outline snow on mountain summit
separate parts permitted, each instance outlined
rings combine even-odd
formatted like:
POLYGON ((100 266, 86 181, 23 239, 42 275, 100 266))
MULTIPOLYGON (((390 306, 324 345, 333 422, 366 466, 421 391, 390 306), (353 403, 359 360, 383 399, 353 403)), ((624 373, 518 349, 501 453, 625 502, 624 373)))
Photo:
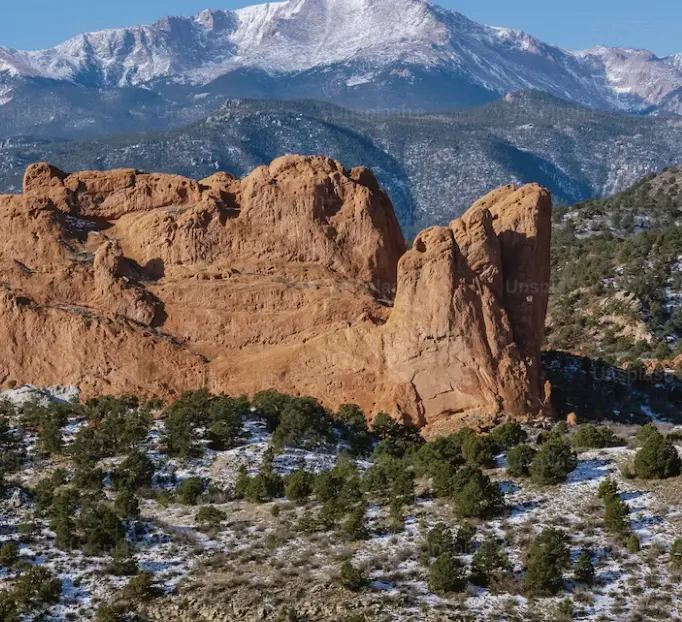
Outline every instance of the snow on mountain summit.
POLYGON ((166 17, 151 25, 82 34, 51 49, 28 51, 0 48, 0 77, 50 78, 97 89, 139 85, 151 88, 157 80, 200 86, 237 70, 262 72, 274 79, 316 71, 301 97, 316 97, 331 92, 338 96, 338 83, 353 92, 372 85, 392 96, 387 82, 392 80, 397 93, 411 83, 428 99, 430 95, 414 76, 430 76, 432 88, 462 92, 461 101, 488 101, 517 89, 536 88, 584 105, 638 111, 654 106, 682 86, 682 56, 661 59, 646 51, 597 47, 575 52, 547 44, 522 31, 482 25, 427 0, 292 0, 250 6, 236 10, 205 10, 191 17, 166 17))

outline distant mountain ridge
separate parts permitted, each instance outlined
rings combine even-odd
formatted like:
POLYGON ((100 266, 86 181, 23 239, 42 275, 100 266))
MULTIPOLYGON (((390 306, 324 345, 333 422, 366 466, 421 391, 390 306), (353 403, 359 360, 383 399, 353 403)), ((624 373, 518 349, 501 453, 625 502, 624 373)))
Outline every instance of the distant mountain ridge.
MULTIPOLYGON (((0 110, 14 103, 19 110, 0 115, 0 136, 30 133, 33 121, 39 128, 64 106, 84 120, 79 134, 111 131, 118 124, 112 117, 133 116, 162 129, 197 119, 217 106, 215 98, 318 99, 353 108, 401 111, 437 111, 487 103, 509 92, 532 88, 590 107, 635 112, 658 110, 682 113, 682 101, 673 95, 682 87, 682 54, 660 59, 649 51, 598 46, 584 51, 565 50, 542 42, 522 31, 481 25, 456 12, 422 0, 291 0, 284 2, 256 5, 233 11, 207 10, 191 17, 165 17, 154 24, 80 35, 49 50, 28 51, 0 48, 0 110), (81 96, 90 100, 86 111, 71 101, 81 96), (37 101, 28 112, 23 110, 32 98, 37 101)), ((134 129, 132 120, 124 129, 134 129)))
POLYGON ((14 138, 0 141, 0 192, 19 192, 24 168, 34 161, 47 160, 67 171, 124 167, 171 172, 199 179, 221 170, 241 176, 283 154, 325 155, 340 161, 346 167, 365 165, 373 170, 390 195, 404 231, 408 237, 431 225, 446 224, 489 190, 510 183, 538 182, 552 190, 556 204, 570 204, 596 196, 606 196, 628 187, 646 174, 682 162, 682 118, 675 116, 635 116, 581 107, 535 90, 510 95, 493 104, 441 114, 383 114, 355 112, 320 102, 300 101, 285 102, 232 100, 199 123, 166 132, 142 132, 77 141, 14 138))

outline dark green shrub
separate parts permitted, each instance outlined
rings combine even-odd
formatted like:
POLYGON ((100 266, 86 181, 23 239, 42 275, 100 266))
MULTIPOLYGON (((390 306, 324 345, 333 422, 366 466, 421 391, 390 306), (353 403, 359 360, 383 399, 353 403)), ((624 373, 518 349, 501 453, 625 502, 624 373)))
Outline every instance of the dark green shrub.
POLYGON ((658 428, 653 424, 649 423, 641 427, 639 431, 637 432, 636 437, 641 443, 645 443, 651 436, 655 436, 660 435, 658 428))
POLYGON ((376 437, 369 430, 366 418, 360 407, 355 404, 342 404, 337 414, 335 423, 336 427, 341 429, 343 437, 348 443, 352 454, 358 456, 367 456, 371 454, 376 437))
POLYGON ((639 537, 635 534, 631 534, 626 541, 626 548, 630 553, 635 554, 639 552, 641 547, 639 537))
POLYGON ((473 540, 477 531, 476 525, 466 521, 460 525, 455 538, 455 551, 459 554, 468 554, 472 552, 473 544, 473 540))
POLYGON ((116 489, 124 489, 133 490, 145 487, 147 488, 151 487, 153 478, 155 471, 155 467, 153 463, 145 453, 140 451, 135 451, 127 456, 116 471, 112 475, 112 483, 116 489))
POLYGON ((415 426, 407 424, 402 424, 398 422, 385 413, 379 413, 376 417, 373 424, 372 429, 373 434, 380 439, 374 450, 375 459, 384 456, 388 456, 399 459, 414 455, 418 452, 425 442, 419 431, 415 426))
POLYGON ((140 518, 140 511, 139 502, 134 493, 128 490, 124 490, 119 492, 115 501, 114 509, 118 517, 123 520, 134 520, 140 518))
POLYGON ((569 443, 562 439, 550 439, 542 444, 531 464, 529 470, 532 478, 535 483, 543 485, 549 485, 562 483, 566 478, 577 466, 577 457, 569 443))
POLYGON ((431 558, 435 558, 447 553, 454 555, 455 549, 454 537, 452 531, 443 523, 438 523, 428 532, 425 543, 427 555, 431 558))
POLYGON ((454 555, 446 552, 437 557, 430 566, 429 571, 429 589, 434 593, 443 596, 457 592, 463 591, 466 585, 461 564, 454 555))
POLYGON ((128 618, 128 609, 122 604, 101 604, 98 608, 96 612, 95 622, 126 622, 128 618))
POLYGON ((387 501, 394 497, 400 498, 405 506, 414 502, 414 472, 409 461, 405 459, 399 459, 389 455, 383 455, 366 472, 362 479, 361 485, 364 492, 373 494, 387 501))
POLYGON ((174 408, 170 407, 165 413, 163 438, 168 456, 186 459, 197 455, 201 453, 201 447, 198 443, 197 435, 195 430, 196 422, 192 422, 191 413, 181 408, 174 408))
POLYGON ((122 594, 124 599, 131 601, 135 603, 151 600, 160 594, 160 590, 154 586, 153 575, 149 572, 144 571, 131 578, 123 590, 122 594))
POLYGON ((537 452, 533 447, 523 444, 512 447, 507 454, 507 471, 510 476, 517 477, 528 477, 530 474, 530 466, 534 459, 537 452))
POLYGON ((528 435, 518 422, 510 422, 496 427, 492 431, 490 435, 495 444, 502 450, 509 449, 527 441, 528 435))
POLYGON ((129 544, 126 539, 121 539, 114 548, 112 552, 112 561, 109 567, 109 573, 119 576, 135 576, 139 571, 137 561, 135 557, 134 550, 129 544))
POLYGON ((607 532, 618 535, 626 534, 629 530, 629 521, 628 523, 629 509, 627 505, 618 495, 609 495, 604 498, 605 510, 605 528, 607 532))
POLYGON ((679 476, 682 470, 682 461, 675 447, 664 437, 657 432, 648 435, 641 448, 635 456, 634 469, 636 476, 642 479, 664 479, 679 476))
POLYGON ((273 389, 264 391, 260 391, 253 396, 252 403, 257 410, 264 418, 267 425, 268 431, 273 432, 277 429, 282 413, 294 398, 289 395, 281 393, 273 389))
POLYGON ((209 505, 207 506, 202 506, 198 511, 195 518, 201 531, 207 531, 213 529, 220 529, 221 523, 227 520, 227 515, 225 512, 214 506, 209 505))
POLYGON ((360 504, 350 512, 350 514, 344 526, 344 531, 349 538, 354 541, 358 541, 367 540, 369 537, 369 531, 367 527, 366 508, 364 504, 360 504))
POLYGON ((613 479, 609 478, 601 482, 598 488, 598 497, 603 500, 608 497, 612 497, 617 496, 619 492, 617 484, 613 479))
POLYGON ((591 424, 579 426, 572 438, 572 444, 575 449, 600 449, 610 447, 621 446, 625 444, 624 440, 616 436, 610 428, 601 426, 595 426, 591 424))
POLYGON ((489 537, 484 540, 472 559, 472 579, 479 586, 486 587, 498 581, 504 573, 508 571, 511 566, 508 557, 495 537, 489 537))
POLYGON ((15 565, 19 559, 19 546, 15 539, 7 542, 0 547, 0 565, 9 568, 15 565))
POLYGON ((240 471, 240 478, 237 483, 237 492, 241 492, 239 489, 245 484, 244 496, 248 500, 255 503, 263 503, 268 502, 274 499, 283 497, 285 492, 284 482, 281 476, 277 474, 274 468, 274 452, 272 447, 269 447, 263 455, 261 466, 258 473, 255 477, 243 479, 240 471))
POLYGON ((21 622, 22 617, 16 602, 12 595, 8 590, 5 589, 0 592, 0 619, 4 622, 21 622))
POLYGON ((56 535, 56 539, 55 543, 58 548, 65 551, 71 550, 77 547, 79 543, 76 531, 76 525, 75 518, 80 500, 80 495, 78 491, 73 488, 69 487, 60 490, 54 494, 50 508, 50 528, 56 535))
POLYGON ((331 419, 326 409, 316 400, 310 397, 291 399, 284 407, 280 415, 279 424, 272 437, 273 446, 280 448, 286 446, 305 448, 311 449, 316 447, 330 438, 331 430, 331 419))
POLYGON ((432 473, 432 488, 434 496, 438 498, 445 498, 452 497, 454 492, 453 484, 456 473, 456 469, 450 462, 440 462, 431 467, 432 473))
POLYGON ((83 551, 89 555, 99 555, 103 553, 112 551, 117 544, 125 535, 125 528, 114 511, 108 505, 89 503, 81 506, 81 513, 78 519, 78 527, 84 533, 83 551))
POLYGON ((495 467, 495 455, 497 448, 493 439, 489 436, 481 436, 473 434, 467 436, 462 442, 462 455, 467 464, 484 467, 495 467))
POLYGON ((390 509, 390 531, 394 534, 402 533, 405 528, 405 521, 402 509, 402 504, 400 500, 396 498, 391 500, 390 509))
POLYGON ((245 498, 250 482, 250 478, 248 473, 248 469, 246 465, 242 464, 239 468, 237 478, 235 483, 234 496, 237 499, 241 499, 245 498))
POLYGON ((413 458, 413 462, 418 473, 423 476, 434 476, 436 470, 441 468, 444 463, 449 465, 454 469, 465 462, 461 450, 462 440, 460 435, 456 434, 437 438, 421 446, 415 454, 413 458))
POLYGON ((552 528, 546 528, 532 543, 527 560, 525 583, 526 590, 530 595, 544 596, 557 594, 563 587, 563 571, 570 566, 571 559, 566 536, 562 531, 552 528))
POLYGON ((205 487, 203 481, 199 478, 193 476, 182 481, 175 491, 175 495, 177 502, 186 505, 196 505, 200 496, 204 493, 205 487))
POLYGON ((60 601, 62 590, 62 583, 60 579, 56 578, 50 570, 44 566, 30 566, 26 572, 20 576, 14 584, 12 590, 12 596, 19 606, 28 607, 32 605, 42 603, 46 605, 55 605, 60 601))
POLYGON ((478 468, 464 467, 456 474, 453 484, 455 510, 460 517, 467 518, 482 518, 487 519, 499 516, 504 513, 505 507, 504 499, 500 487, 478 468))
POLYGON ((285 496, 290 500, 299 503, 305 502, 312 494, 315 476, 301 468, 286 478, 285 491, 285 496))
POLYGON ((593 564, 592 555, 589 550, 584 549, 579 556, 574 567, 574 574, 576 581, 590 586, 594 583, 595 575, 595 569, 593 564))
POLYGON ((36 503, 36 509, 39 514, 45 511, 52 505, 55 492, 59 487, 64 485, 67 481, 68 477, 67 470, 63 469, 56 469, 51 475, 40 480, 31 491, 36 503))
POLYGON ((568 426, 565 421, 561 421, 554 426, 550 431, 543 432, 538 436, 537 440, 537 444, 540 445, 552 440, 565 440, 565 437, 568 432, 568 426))
POLYGON ((45 416, 41 422, 38 433, 38 448, 41 452, 49 455, 62 453, 63 447, 63 443, 61 429, 62 423, 57 416, 45 416))
POLYGON ((248 433, 243 424, 243 418, 249 414, 251 406, 246 397, 234 398, 222 395, 211 400, 208 411, 209 425, 209 437, 212 447, 222 450, 236 447, 244 444, 248 439, 248 433))
POLYGON ((342 586, 347 589, 354 592, 359 592, 367 585, 368 581, 367 574, 360 568, 354 567, 350 561, 345 561, 341 566, 339 574, 339 581, 342 586))

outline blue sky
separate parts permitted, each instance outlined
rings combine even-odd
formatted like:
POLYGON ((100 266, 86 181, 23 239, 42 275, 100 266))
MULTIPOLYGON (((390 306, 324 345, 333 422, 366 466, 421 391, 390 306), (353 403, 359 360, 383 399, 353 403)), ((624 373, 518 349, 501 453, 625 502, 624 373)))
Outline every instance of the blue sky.
MULTIPOLYGON (((682 1, 675 0, 438 0, 438 4, 460 11, 471 18, 489 24, 523 29, 545 41, 566 47, 581 48, 600 43, 608 45, 647 48, 660 55, 682 52, 682 1)), ((0 45, 32 49, 51 46, 81 32, 151 22, 164 15, 190 15, 208 7, 228 9, 246 5, 249 1, 219 0, 69 0, 60 3, 52 0, 5 0, 0 28, 0 45)))

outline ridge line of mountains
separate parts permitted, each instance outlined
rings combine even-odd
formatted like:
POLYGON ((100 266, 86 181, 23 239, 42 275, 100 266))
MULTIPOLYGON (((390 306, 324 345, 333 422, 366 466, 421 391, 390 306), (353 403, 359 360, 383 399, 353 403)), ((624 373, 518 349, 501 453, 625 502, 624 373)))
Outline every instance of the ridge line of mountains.
MULTIPOLYGON (((358 109, 430 111, 487 103, 515 90, 535 88, 583 105, 631 112, 682 111, 682 54, 661 58, 646 50, 598 46, 578 51, 547 44, 520 30, 482 25, 459 13, 423 0, 293 0, 255 5, 236 10, 205 10, 191 17, 165 17, 154 24, 82 34, 50 49, 31 51, 0 48, 1 102, 23 101, 21 84, 31 83, 32 88, 128 89, 176 100, 182 107, 216 89, 225 97, 256 97, 274 99, 314 98, 358 109)), ((137 92, 132 97, 145 99, 137 92)))
POLYGON ((538 91, 525 91, 507 96, 492 104, 437 114, 405 114, 350 111, 324 102, 294 101, 230 100, 203 120, 181 128, 94 137, 75 141, 57 138, 17 137, 0 141, 0 192, 18 192, 25 167, 32 162, 47 160, 65 170, 104 170, 126 167, 179 174, 198 179, 223 170, 241 176, 283 154, 326 155, 348 167, 365 166, 372 169, 389 194, 408 239, 427 226, 450 222, 479 197, 504 184, 538 182, 552 191, 556 204, 571 204, 624 190, 648 174, 682 162, 682 118, 675 116, 639 116, 586 108, 538 91))

